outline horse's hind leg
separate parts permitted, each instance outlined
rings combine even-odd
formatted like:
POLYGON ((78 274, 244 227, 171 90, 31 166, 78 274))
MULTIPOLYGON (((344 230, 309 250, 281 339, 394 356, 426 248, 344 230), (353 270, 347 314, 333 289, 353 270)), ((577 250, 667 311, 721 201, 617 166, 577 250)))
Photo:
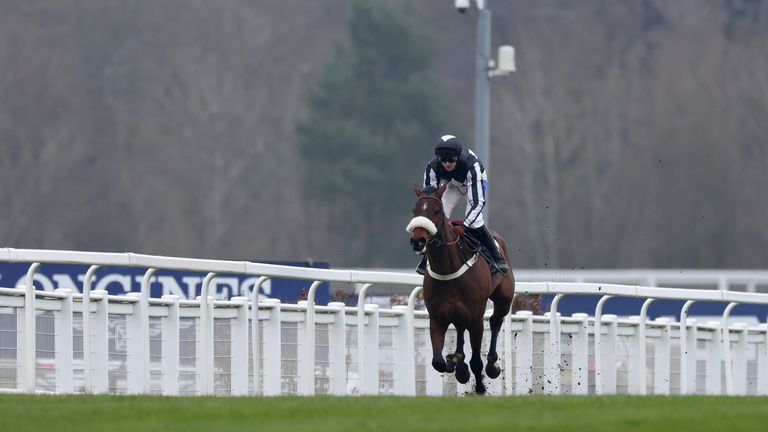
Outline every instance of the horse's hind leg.
POLYGON ((501 372, 501 368, 497 365, 498 355, 496 349, 498 334, 502 325, 505 314, 497 314, 498 308, 494 307, 494 312, 489 321, 491 333, 491 337, 486 367, 486 374, 492 379, 497 378, 501 372))
POLYGON ((497 378, 501 372, 501 368, 496 364, 498 359, 497 346, 498 335, 505 316, 509 313, 512 300, 511 296, 507 296, 500 293, 503 287, 500 285, 491 297, 494 303, 494 310, 492 315, 489 320, 491 335, 490 343, 486 367, 486 374, 492 379, 497 378))
POLYGON ((456 329, 457 339, 456 352, 447 356, 447 361, 450 369, 455 365, 456 378, 458 382, 464 384, 468 382, 470 377, 469 368, 465 361, 464 344, 464 335, 465 329, 457 326, 456 329))
POLYGON ((444 345, 445 335, 447 329, 447 325, 439 324, 434 318, 430 318, 430 338, 433 350, 432 367, 438 372, 443 373, 447 371, 447 365, 442 353, 444 345))
POLYGON ((486 389, 482 381, 482 375, 483 365, 481 357, 481 351, 483 328, 483 319, 481 318, 476 320, 470 327, 470 343, 472 351, 472 356, 470 360, 470 367, 476 379, 475 390, 477 394, 485 394, 486 389))

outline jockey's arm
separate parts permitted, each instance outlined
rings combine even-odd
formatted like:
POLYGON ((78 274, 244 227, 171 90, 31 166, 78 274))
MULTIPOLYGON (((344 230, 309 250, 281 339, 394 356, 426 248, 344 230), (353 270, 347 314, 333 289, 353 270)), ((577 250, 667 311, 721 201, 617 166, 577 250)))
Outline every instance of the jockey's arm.
POLYGON ((437 174, 430 164, 428 164, 425 170, 423 186, 425 188, 429 186, 434 186, 432 187, 439 188, 439 182, 437 176, 437 174))
POLYGON ((470 227, 482 212, 485 204, 485 191, 483 185, 483 180, 480 171, 479 163, 475 163, 473 167, 468 171, 467 178, 467 206, 468 210, 463 224, 466 227, 470 227))

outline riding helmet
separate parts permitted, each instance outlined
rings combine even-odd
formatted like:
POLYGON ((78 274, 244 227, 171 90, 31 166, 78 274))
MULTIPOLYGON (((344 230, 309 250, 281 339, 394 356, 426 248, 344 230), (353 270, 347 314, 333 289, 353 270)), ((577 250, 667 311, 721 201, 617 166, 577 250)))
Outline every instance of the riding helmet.
POLYGON ((457 156, 461 153, 462 149, 461 145, 455 136, 451 135, 445 135, 440 138, 435 146, 435 155, 439 156, 450 157, 457 156))

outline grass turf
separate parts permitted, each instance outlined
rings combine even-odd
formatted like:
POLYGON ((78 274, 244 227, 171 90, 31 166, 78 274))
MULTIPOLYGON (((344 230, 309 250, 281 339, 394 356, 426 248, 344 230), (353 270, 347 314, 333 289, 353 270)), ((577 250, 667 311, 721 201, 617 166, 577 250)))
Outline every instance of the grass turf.
POLYGON ((37 396, 0 394, 0 431, 157 431, 212 432, 237 430, 280 431, 421 431, 519 430, 532 431, 637 431, 690 430, 699 432, 711 430, 754 431, 768 431, 768 397, 641 397, 621 396, 595 397, 441 397, 288 397, 266 398, 115 396, 37 396))

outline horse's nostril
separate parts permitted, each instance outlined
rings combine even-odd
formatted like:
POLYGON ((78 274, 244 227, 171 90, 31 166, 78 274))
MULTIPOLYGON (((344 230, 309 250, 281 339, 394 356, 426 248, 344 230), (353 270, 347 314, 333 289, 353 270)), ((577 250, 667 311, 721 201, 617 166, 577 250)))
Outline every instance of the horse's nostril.
POLYGON ((423 238, 411 238, 410 241, 411 245, 414 250, 419 250, 423 248, 426 242, 427 241, 423 238))

